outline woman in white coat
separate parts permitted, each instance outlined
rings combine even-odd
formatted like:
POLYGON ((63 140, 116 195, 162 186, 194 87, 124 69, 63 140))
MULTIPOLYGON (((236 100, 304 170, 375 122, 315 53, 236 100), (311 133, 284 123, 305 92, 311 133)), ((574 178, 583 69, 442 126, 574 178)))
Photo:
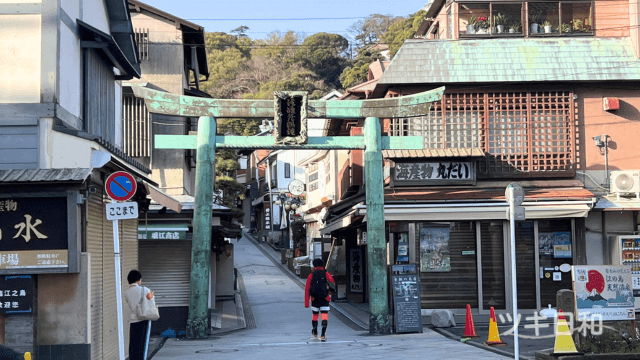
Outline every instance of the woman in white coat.
POLYGON ((146 296, 149 300, 153 301, 155 307, 154 292, 141 286, 141 282, 142 276, 140 272, 136 270, 131 270, 127 277, 129 285, 129 289, 125 292, 124 296, 129 306, 130 333, 129 356, 129 360, 144 360, 147 330, 150 322, 146 320, 138 319, 136 312, 136 306, 141 302, 142 296, 146 296))

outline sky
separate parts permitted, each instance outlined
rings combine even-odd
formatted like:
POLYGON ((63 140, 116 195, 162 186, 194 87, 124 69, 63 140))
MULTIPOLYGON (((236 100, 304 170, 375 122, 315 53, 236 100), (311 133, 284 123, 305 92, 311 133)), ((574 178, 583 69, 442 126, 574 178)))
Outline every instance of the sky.
POLYGON ((424 7, 428 0, 328 0, 315 1, 283 0, 264 1, 258 0, 238 0, 218 1, 196 0, 142 0, 142 2, 174 15, 192 22, 204 27, 206 32, 228 32, 243 25, 249 27, 247 34, 250 38, 257 39, 265 38, 269 33, 276 30, 283 32, 291 30, 308 36, 318 32, 338 33, 352 40, 347 30, 353 23, 372 14, 380 14, 398 16, 407 16, 416 12, 424 7))

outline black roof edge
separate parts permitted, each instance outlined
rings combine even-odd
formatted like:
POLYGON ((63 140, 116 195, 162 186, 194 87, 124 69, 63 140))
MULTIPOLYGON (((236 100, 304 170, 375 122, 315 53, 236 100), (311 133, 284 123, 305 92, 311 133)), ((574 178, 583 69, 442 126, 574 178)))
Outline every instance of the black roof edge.
POLYGON ((113 36, 103 32, 79 19, 76 19, 78 27, 79 36, 82 41, 86 41, 104 43, 104 46, 100 48, 115 67, 119 69, 122 74, 116 77, 116 80, 129 80, 135 77, 140 79, 141 73, 139 62, 131 63, 130 59, 125 55, 113 36))
POLYGON ((54 125, 52 130, 70 135, 82 138, 96 142, 104 147, 108 150, 113 154, 127 162, 129 164, 135 167, 141 171, 147 174, 151 174, 152 170, 147 167, 138 161, 128 155, 123 151, 108 141, 99 136, 90 134, 85 132, 67 128, 63 126, 59 125, 54 125))

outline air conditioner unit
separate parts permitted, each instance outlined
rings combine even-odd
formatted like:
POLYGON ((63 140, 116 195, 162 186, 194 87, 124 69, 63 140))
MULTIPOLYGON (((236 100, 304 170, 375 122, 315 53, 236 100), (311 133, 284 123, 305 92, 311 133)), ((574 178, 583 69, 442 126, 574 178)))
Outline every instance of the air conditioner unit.
POLYGON ((635 194, 639 202, 640 200, 640 170, 626 170, 624 171, 612 171, 610 177, 610 189, 611 193, 615 193, 619 201, 621 194, 635 194))

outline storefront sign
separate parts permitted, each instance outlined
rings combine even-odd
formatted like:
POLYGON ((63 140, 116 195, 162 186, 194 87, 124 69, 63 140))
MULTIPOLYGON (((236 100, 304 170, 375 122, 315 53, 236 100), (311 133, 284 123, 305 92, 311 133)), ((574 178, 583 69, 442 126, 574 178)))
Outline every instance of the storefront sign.
POLYGON ((350 249, 350 263, 350 282, 349 280, 350 287, 350 291, 353 293, 363 293, 364 289, 364 281, 362 274, 362 249, 350 249))
POLYGON ((400 263, 409 261, 408 250, 409 250, 408 239, 408 234, 406 233, 399 233, 398 236, 398 244, 397 257, 396 262, 400 263))
POLYGON ((368 244, 367 243, 367 232, 360 229, 358 229, 357 232, 357 245, 359 246, 368 244))
POLYGON ((396 163, 393 169, 393 174, 392 178, 395 186, 423 184, 448 183, 454 183, 467 184, 475 182, 475 170, 471 162, 425 162, 423 163, 396 163))
POLYGON ((271 219, 270 214, 271 216, 270 210, 272 209, 268 208, 265 208, 265 228, 266 230, 270 230, 271 228, 271 219))
POLYGON ((420 268, 421 272, 447 272, 451 271, 450 262, 450 254, 449 245, 450 229, 448 228, 422 228, 420 234, 420 268))
POLYGON ((275 124, 274 135, 277 143, 282 143, 305 144, 307 141, 307 92, 274 92, 274 105, 275 113, 274 120, 275 124))
POLYGON ((12 199, 0 198, 0 270, 19 269, 28 269, 65 268, 69 267, 68 258, 69 241, 68 236, 67 197, 34 197, 30 198, 18 197, 12 199))
POLYGON ((20 275, 16 276, 4 276, 0 277, 0 313, 5 314, 16 314, 33 313, 33 293, 34 285, 32 277, 29 275, 20 275))
POLYGON ((422 332, 421 310, 420 297, 420 281, 416 272, 405 274, 394 274, 398 272, 402 273, 404 271, 395 271, 397 266, 393 266, 393 275, 391 276, 394 300, 394 316, 396 333, 418 332, 422 332))
POLYGON ((573 289, 576 296, 576 305, 578 313, 578 319, 596 319, 600 318, 604 321, 625 320, 635 320, 634 303, 631 274, 631 269, 626 266, 572 266, 573 289))

